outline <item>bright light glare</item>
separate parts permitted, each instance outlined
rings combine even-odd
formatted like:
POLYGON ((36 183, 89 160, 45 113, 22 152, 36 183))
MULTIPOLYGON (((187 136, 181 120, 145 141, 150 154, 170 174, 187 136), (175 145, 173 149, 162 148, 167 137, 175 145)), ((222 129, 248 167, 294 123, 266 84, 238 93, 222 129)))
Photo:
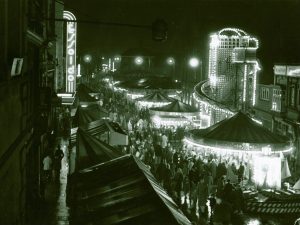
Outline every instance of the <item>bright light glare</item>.
POLYGON ((211 75, 210 80, 212 86, 216 86, 217 82, 217 77, 216 76, 212 76, 211 75))
POLYGON ((141 57, 136 57, 135 60, 134 60, 137 65, 141 65, 143 62, 143 58, 141 57))
POLYGON ((169 65, 173 65, 175 62, 174 58, 170 57, 168 59, 167 57, 167 62, 169 65))
POLYGON ((189 60, 189 65, 194 68, 197 67, 198 67, 199 63, 199 60, 196 58, 194 57, 189 60))
POLYGON ((247 223, 247 225, 260 225, 261 224, 259 220, 255 219, 250 219, 247 223))
POLYGON ((257 157, 253 157, 253 167, 254 165, 253 172, 253 182, 260 187, 271 188, 280 189, 281 187, 281 161, 280 157, 256 156, 257 157))
POLYGON ((217 35, 212 35, 211 38, 210 47, 213 48, 217 48, 218 47, 220 43, 219 39, 217 35))
POLYGON ((91 62, 92 57, 90 56, 92 55, 85 55, 84 58, 84 62, 88 63, 91 62))

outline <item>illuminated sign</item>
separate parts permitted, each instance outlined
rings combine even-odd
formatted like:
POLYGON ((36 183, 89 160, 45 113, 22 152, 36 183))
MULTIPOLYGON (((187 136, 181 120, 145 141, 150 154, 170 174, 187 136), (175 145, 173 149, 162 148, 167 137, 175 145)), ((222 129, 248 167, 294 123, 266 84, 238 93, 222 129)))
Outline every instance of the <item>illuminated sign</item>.
POLYGON ((300 76, 300 66, 291 66, 279 65, 275 65, 274 68, 274 74, 277 75, 284 75, 298 77, 300 76))
POLYGON ((68 11, 64 11, 63 18, 69 20, 74 20, 71 22, 67 22, 66 43, 66 92, 70 93, 75 92, 76 86, 76 26, 77 26, 76 22, 72 22, 77 19, 76 18, 72 13, 68 11))
POLYGON ((274 67, 274 74, 279 75, 286 75, 286 66, 276 65, 274 67))
POLYGON ((300 76, 300 66, 287 66, 287 76, 300 76))

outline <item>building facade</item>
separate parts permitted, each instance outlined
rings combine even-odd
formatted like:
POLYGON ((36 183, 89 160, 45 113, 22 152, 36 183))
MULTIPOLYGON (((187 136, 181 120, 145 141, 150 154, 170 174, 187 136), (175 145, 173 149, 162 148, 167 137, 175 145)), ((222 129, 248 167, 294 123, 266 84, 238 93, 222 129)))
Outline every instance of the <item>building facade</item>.
POLYGON ((36 211, 41 203, 40 187, 41 181, 42 157, 49 146, 49 142, 53 127, 54 114, 52 101, 55 69, 55 24, 53 20, 45 20, 54 16, 54 1, 48 0, 2 0, 0 4, 0 71, 0 91, 1 95, 0 114, 0 178, 1 182, 0 189, 0 224, 31 224, 29 219, 37 216, 36 211))

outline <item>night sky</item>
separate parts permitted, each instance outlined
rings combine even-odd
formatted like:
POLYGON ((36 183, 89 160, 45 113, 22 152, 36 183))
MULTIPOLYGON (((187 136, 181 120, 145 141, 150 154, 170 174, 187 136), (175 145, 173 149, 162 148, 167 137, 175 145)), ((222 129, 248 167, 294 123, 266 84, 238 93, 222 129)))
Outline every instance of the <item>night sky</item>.
POLYGON ((262 66, 260 83, 273 83, 273 63, 300 63, 300 0, 282 0, 278 1, 272 0, 192 0, 81 0, 65 0, 65 9, 73 12, 78 20, 86 20, 143 25, 149 25, 158 18, 164 19, 169 25, 168 40, 164 42, 156 42, 151 39, 151 29, 127 27, 109 26, 85 23, 78 24, 78 54, 90 53, 96 55, 110 55, 119 54, 131 48, 143 48, 148 49, 155 54, 174 55, 198 55, 207 65, 208 57, 208 46, 209 34, 225 27, 234 27, 242 29, 251 35, 257 37, 260 41, 260 47, 257 55, 262 66))

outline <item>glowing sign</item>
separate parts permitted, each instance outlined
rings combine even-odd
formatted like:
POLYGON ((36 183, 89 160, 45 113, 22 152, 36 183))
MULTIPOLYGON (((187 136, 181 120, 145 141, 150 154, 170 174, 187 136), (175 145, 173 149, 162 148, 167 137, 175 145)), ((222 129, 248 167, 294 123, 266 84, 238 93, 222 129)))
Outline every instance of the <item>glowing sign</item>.
POLYGON ((274 67, 274 74, 279 75, 286 75, 286 66, 276 65, 274 67))
MULTIPOLYGON (((75 92, 76 86, 76 26, 77 26, 76 22, 67 22, 66 44, 66 92, 75 92)), ((63 17, 65 19, 74 21, 76 18, 72 13, 68 11, 64 11, 63 17)))
POLYGON ((288 66, 287 69, 287 76, 300 76, 300 66, 288 66))

